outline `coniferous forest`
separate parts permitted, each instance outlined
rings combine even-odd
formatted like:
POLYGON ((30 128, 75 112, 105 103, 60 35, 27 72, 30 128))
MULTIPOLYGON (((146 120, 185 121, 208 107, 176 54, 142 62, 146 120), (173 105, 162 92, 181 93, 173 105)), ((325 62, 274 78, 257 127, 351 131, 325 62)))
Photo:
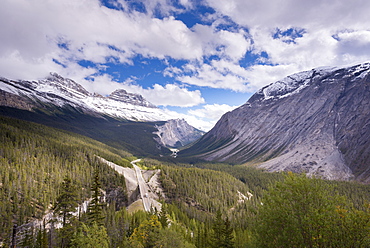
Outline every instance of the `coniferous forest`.
POLYGON ((100 157, 124 167, 131 167, 130 161, 137 159, 133 154, 107 145, 81 135, 11 118, 0 117, 0 247, 188 247, 370 247, 370 186, 353 182, 328 181, 289 173, 268 173, 252 167, 226 164, 156 158, 142 158, 141 166, 149 170, 160 169, 159 179, 166 197, 160 200, 162 204, 161 212, 154 208, 151 212, 127 210, 129 201, 124 177, 100 161, 100 157), (46 218, 50 214, 54 218, 46 218))

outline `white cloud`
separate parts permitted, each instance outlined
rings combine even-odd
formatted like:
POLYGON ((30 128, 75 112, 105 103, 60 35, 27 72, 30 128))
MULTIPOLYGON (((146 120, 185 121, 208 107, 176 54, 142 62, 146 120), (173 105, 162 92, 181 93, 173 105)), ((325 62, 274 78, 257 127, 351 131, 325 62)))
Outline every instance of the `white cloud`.
POLYGON ((214 8, 219 12, 232 18, 235 22, 248 27, 269 27, 273 28, 278 27, 286 28, 291 27, 301 27, 306 28, 310 27, 318 29, 327 28, 333 29, 342 28, 358 28, 365 29, 369 27, 370 21, 368 17, 368 11, 370 7, 370 2, 361 0, 353 0, 350 4, 345 0, 328 1, 316 0, 307 1, 305 0, 284 0, 280 1, 260 0, 230 0, 226 2, 207 0, 208 5, 214 8))
POLYGON ((247 79, 252 89, 254 85, 261 85, 263 81, 271 83, 267 79, 279 80, 274 75, 286 76, 287 74, 322 66, 337 66, 364 62, 370 59, 370 42, 369 38, 370 24, 368 13, 370 6, 370 1, 355 0, 350 3, 344 0, 330 1, 314 0, 310 1, 302 0, 287 0, 281 1, 259 0, 232 0, 225 2, 208 0, 208 5, 216 9, 219 15, 226 15, 238 24, 248 28, 250 36, 253 41, 253 53, 258 55, 263 51, 269 56, 265 60, 269 65, 261 66, 257 65, 249 67, 247 79), (285 36, 274 36, 276 29, 283 31, 294 28, 305 31, 300 36, 294 38, 294 42, 286 42, 292 38, 285 36))
MULTIPOLYGON (((215 88, 230 89, 236 91, 247 91, 248 86, 246 84, 246 80, 245 76, 246 70, 238 65, 229 61, 222 60, 218 61, 214 60, 209 64, 188 64, 184 66, 182 72, 175 78, 184 83, 198 86, 215 88)), ((172 70, 172 72, 178 72, 178 70, 172 70)))
MULTIPOLYGON (((238 30, 234 32, 222 30, 216 30, 215 26, 195 25, 191 30, 182 22, 170 16, 162 19, 155 18, 150 13, 130 12, 125 12, 107 8, 101 5, 99 0, 84 0, 80 1, 68 0, 61 1, 47 0, 36 0, 32 1, 24 0, 4 0, 0 13, 1 19, 0 34, 2 38, 0 45, 0 60, 7 61, 13 53, 17 52, 20 59, 24 61, 33 60, 48 61, 38 64, 40 68, 44 65, 46 71, 53 62, 52 58, 64 64, 85 60, 97 63, 104 63, 111 59, 124 63, 130 63, 130 59, 139 54, 145 57, 164 59, 168 57, 173 59, 202 60, 204 56, 216 55, 225 56, 229 59, 236 61, 243 57, 250 45, 250 41, 246 38, 244 30, 238 30)), ((169 13, 174 10, 171 4, 164 0, 143 2, 149 11, 159 7, 163 10, 167 8, 169 13)), ((37 70, 29 73, 29 77, 39 78, 41 73, 37 70)), ((187 8, 192 8, 190 1, 182 1, 181 4, 187 8)), ((0 74, 4 74, 9 69, 5 66, 0 69, 0 74)), ((54 65, 55 69, 59 67, 54 65)))
POLYGON ((206 87, 232 90, 238 92, 254 92, 262 86, 272 81, 268 80, 278 80, 277 76, 283 76, 288 72, 293 72, 296 70, 292 70, 293 66, 263 66, 257 65, 249 68, 245 68, 229 60, 222 59, 220 60, 214 60, 209 63, 211 64, 201 63, 190 63, 185 65, 181 68, 173 67, 168 67, 165 71, 165 75, 170 75, 174 77, 179 81, 186 84, 204 87, 206 87), (280 69, 284 69, 284 73, 279 73, 280 69), (267 75, 267 70, 269 71, 267 75))
MULTIPOLYGON (((188 90, 185 85, 227 89, 240 92, 252 92, 265 85, 280 79, 292 73, 320 66, 335 66, 362 62, 370 59, 370 19, 368 15, 370 1, 354 0, 350 2, 343 0, 330 1, 314 0, 284 0, 280 1, 262 0, 251 0, 205 1, 217 12, 203 16, 207 24, 196 24, 189 29, 182 21, 175 19, 176 14, 194 9, 200 2, 189 0, 176 1, 177 8, 173 2, 168 0, 137 1, 145 6, 145 13, 129 9, 129 1, 117 0, 116 6, 122 5, 122 10, 109 9, 103 6, 99 0, 65 0, 61 1, 49 0, 3 0, 0 9, 0 76, 16 79, 35 79, 43 77, 53 71, 82 83, 88 90, 106 95, 118 88, 124 88, 128 91, 140 94, 153 103, 165 106, 194 106, 205 102, 200 91, 188 90), (177 67, 169 63, 163 74, 186 85, 167 84, 163 85, 156 84, 149 88, 144 88, 134 82, 118 83, 106 74, 101 75, 98 68, 86 68, 77 64, 81 59, 103 66, 107 61, 133 65, 133 58, 138 55, 148 58, 156 58, 164 61, 179 60, 185 61, 185 66, 177 67), (264 63, 245 66, 240 64, 245 55, 249 50, 264 63), (285 31, 291 29, 303 30, 295 36, 276 34, 277 30, 285 31), (94 78, 94 82, 86 81, 86 77, 94 78), (156 18, 159 11, 164 18, 156 18)), ((192 112, 191 118, 199 120, 202 110, 192 112)))
POLYGON ((201 108, 193 110, 189 110, 188 113, 188 114, 196 116, 203 119, 208 119, 214 121, 220 119, 222 115, 238 107, 239 106, 232 106, 225 104, 211 104, 213 105, 206 104, 208 105, 204 105, 203 108, 201 108))
POLYGON ((185 88, 180 87, 174 84, 167 84, 164 86, 158 84, 154 84, 151 88, 145 89, 140 86, 129 84, 131 85, 125 85, 124 88, 131 92, 137 93, 142 95, 150 102, 156 105, 165 106, 169 106, 190 107, 198 105, 203 103, 206 101, 202 98, 200 90, 191 91, 185 88))
POLYGON ((187 122, 189 124, 194 127, 198 129, 206 132, 210 130, 214 125, 216 123, 216 119, 215 121, 205 120, 196 116, 188 114, 185 114, 173 111, 167 109, 163 109, 168 115, 173 116, 173 118, 185 119, 187 122))
POLYGON ((199 108, 190 110, 185 114, 179 113, 165 109, 167 113, 175 118, 181 118, 185 119, 191 125, 199 129, 207 132, 214 127, 214 126, 224 113, 231 111, 238 106, 231 106, 224 104, 207 104, 199 108))
POLYGON ((147 100, 153 104, 159 106, 167 106, 192 107, 203 103, 206 101, 202 98, 200 90, 191 91, 183 87, 173 84, 167 84, 163 86, 155 83, 151 88, 145 88, 135 83, 135 79, 130 78, 123 83, 115 82, 110 75, 106 74, 95 76, 89 76, 90 80, 86 80, 87 75, 93 74, 93 71, 87 71, 93 69, 86 69, 77 74, 70 74, 69 76, 81 84, 89 91, 98 93, 104 95, 108 95, 118 88, 122 88, 131 93, 140 94, 147 100))
POLYGON ((243 58, 251 45, 250 40, 247 36, 246 32, 242 29, 236 30, 237 31, 219 30, 217 28, 220 23, 217 21, 215 21, 212 26, 197 24, 191 29, 194 31, 194 35, 201 41, 203 49, 203 56, 207 56, 216 55, 236 62, 243 58))
POLYGON ((336 37, 338 40, 338 45, 335 52, 340 56, 343 56, 343 60, 347 59, 351 61, 355 60, 362 61, 369 59, 370 51, 370 30, 361 30, 359 31, 346 31, 338 33, 336 37))
POLYGON ((63 67, 59 65, 54 63, 51 56, 46 56, 38 58, 24 58, 18 50, 14 50, 5 56, 0 56, 0 75, 7 78, 12 79, 32 80, 45 77, 51 72, 55 71, 59 71, 63 69, 63 67))

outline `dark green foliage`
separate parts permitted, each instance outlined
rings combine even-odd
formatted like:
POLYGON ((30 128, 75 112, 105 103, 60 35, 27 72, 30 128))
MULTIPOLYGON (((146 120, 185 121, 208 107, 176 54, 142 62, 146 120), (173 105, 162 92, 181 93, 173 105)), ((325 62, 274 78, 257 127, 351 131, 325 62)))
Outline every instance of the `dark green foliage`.
POLYGON ((200 162, 193 165, 199 168, 215 170, 225 172, 233 176, 241 181, 247 185, 251 193, 253 193, 257 197, 261 197, 264 193, 269 187, 269 186, 273 185, 278 181, 282 181, 284 177, 282 173, 268 173, 260 169, 256 168, 252 166, 234 165, 227 164, 223 163, 210 163, 200 162))
POLYGON ((100 181, 99 170, 95 168, 93 183, 91 187, 92 197, 88 207, 88 211, 87 213, 90 223, 95 224, 99 226, 103 225, 104 216, 103 215, 103 208, 105 205, 102 201, 101 183, 100 181))
POLYGON ((289 173, 286 177, 285 181, 279 183, 269 191, 263 201, 263 205, 258 216, 257 239, 258 247, 369 247, 370 235, 370 212, 356 211, 344 197, 340 196, 326 183, 322 180, 316 179, 310 179, 303 176, 299 176, 289 173))
POLYGON ((213 232, 211 238, 211 247, 215 248, 219 247, 223 247, 224 237, 224 232, 223 234, 224 228, 224 221, 223 221, 221 212, 218 210, 216 213, 215 219, 214 219, 212 227, 213 232))
POLYGON ((231 223, 228 217, 227 216, 224 222, 223 233, 223 241, 222 243, 223 247, 228 248, 233 248, 234 246, 234 239, 233 228, 231 227, 231 223))
POLYGON ((158 221, 158 217, 155 215, 151 215, 148 220, 143 221, 134 231, 130 238, 130 243, 134 244, 138 242, 145 248, 149 248, 154 247, 159 238, 161 226, 160 222, 158 221))
POLYGON ((104 118, 96 117, 81 113, 72 108, 65 107, 63 108, 55 108, 55 106, 50 106, 51 108, 44 107, 34 112, 7 107, 0 106, 0 115, 7 116, 27 121, 31 121, 48 126, 80 134, 99 141, 121 150, 128 151, 138 156, 146 156, 164 154, 170 155, 170 151, 164 147, 158 147, 158 143, 152 138, 156 135, 152 133, 158 130, 155 128, 156 122, 138 122, 123 120, 118 120, 108 116, 104 116, 104 118))
MULTIPOLYGON (((9 238, 14 224, 21 226, 35 218, 40 218, 48 208, 56 202, 64 178, 68 176, 76 190, 77 196, 76 201, 80 203, 89 197, 91 181, 94 167, 100 163, 93 158, 97 155, 111 161, 122 161, 127 157, 132 157, 129 153, 112 148, 101 143, 82 136, 50 128, 40 125, 8 118, 0 117, 0 224, 0 241, 10 242, 9 238)), ((104 189, 121 187, 125 193, 124 179, 109 167, 101 164, 101 170, 105 172, 102 176, 102 180, 104 189)))
POLYGON ((40 248, 48 248, 48 244, 47 233, 45 229, 46 228, 40 228, 37 233, 36 239, 36 243, 35 247, 40 248))
POLYGON ((248 191, 248 187, 240 181, 230 175, 221 172, 196 168, 167 167, 163 166, 162 169, 161 181, 163 186, 167 192, 167 196, 174 200, 181 200, 196 209, 213 213, 215 213, 217 209, 222 209, 224 211, 237 205, 239 199, 238 195, 238 191, 246 195, 248 191))
POLYGON ((62 217, 62 224, 64 227, 66 223, 72 215, 73 212, 75 212, 77 207, 78 207, 77 196, 77 191, 70 178, 66 177, 63 181, 61 187, 60 193, 56 200, 54 208, 54 214, 62 217))
POLYGON ((141 165, 148 168, 160 168, 163 187, 168 198, 162 208, 162 212, 148 213, 140 211, 132 214, 127 213, 125 202, 127 198, 124 178, 99 160, 98 156, 125 166, 135 158, 127 152, 115 149, 85 137, 34 124, 1 117, 0 130, 0 221, 0 240, 9 245, 13 223, 22 225, 37 217, 40 218, 52 204, 62 217, 64 208, 66 214, 63 228, 55 229, 37 228, 24 233, 23 240, 17 245, 21 247, 89 247, 135 247, 196 247, 200 248, 225 247, 368 247, 369 243, 370 209, 369 211, 370 186, 355 183, 327 181, 277 173, 267 173, 251 167, 198 162, 190 164, 182 163, 171 158, 163 162, 152 159, 144 159, 141 165), (67 209, 73 209, 75 204, 93 198, 88 219, 86 213, 77 219, 70 216, 67 209), (102 190, 106 191, 106 207, 102 207, 100 199, 102 190), (248 196, 248 191, 254 195, 248 200, 241 195, 248 196))
POLYGON ((215 218, 213 222, 212 229, 213 231, 211 237, 211 247, 218 248, 230 248, 234 247, 234 243, 233 230, 231 226, 231 224, 227 216, 225 221, 224 219, 223 221, 222 215, 220 211, 217 211, 216 214, 215 218))
POLYGON ((164 204, 162 206, 161 212, 159 214, 159 221, 161 224, 162 228, 167 228, 168 226, 168 220, 169 222, 167 215, 167 211, 164 204))
POLYGON ((106 231, 106 228, 98 225, 95 221, 93 224, 89 226, 83 223, 82 224, 76 233, 75 233, 71 243, 70 247, 75 248, 98 248, 96 247, 102 248, 106 248, 110 247, 109 244, 109 238, 106 231))

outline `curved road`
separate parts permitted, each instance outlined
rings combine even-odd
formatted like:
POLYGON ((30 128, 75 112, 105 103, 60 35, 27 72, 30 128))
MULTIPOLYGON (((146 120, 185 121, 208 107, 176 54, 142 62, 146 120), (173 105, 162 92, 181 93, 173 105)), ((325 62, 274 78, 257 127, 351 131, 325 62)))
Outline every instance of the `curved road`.
MULTIPOLYGON (((151 199, 150 199, 148 187, 144 179, 140 169, 135 163, 136 163, 142 160, 138 159, 131 162, 134 168, 138 184, 139 185, 139 189, 145 211, 149 212, 151 209, 151 199)), ((124 175, 124 168, 111 162, 106 160, 103 158, 99 157, 100 160, 106 163, 120 174, 124 175)))
POLYGON ((140 193, 145 211, 149 212, 151 209, 151 201, 149 195, 149 191, 142 174, 140 169, 135 163, 140 161, 142 159, 138 159, 131 162, 134 168, 136 173, 137 179, 139 186, 140 193))

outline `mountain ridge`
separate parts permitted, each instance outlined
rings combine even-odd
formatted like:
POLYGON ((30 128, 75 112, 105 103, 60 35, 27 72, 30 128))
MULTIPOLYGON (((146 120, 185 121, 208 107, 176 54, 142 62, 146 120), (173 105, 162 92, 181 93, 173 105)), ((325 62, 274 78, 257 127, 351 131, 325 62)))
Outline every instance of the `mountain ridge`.
POLYGON ((88 92, 84 87, 72 80, 52 72, 49 77, 38 81, 9 80, 4 78, 0 78, 0 113, 3 115, 34 122, 79 133, 117 147, 127 149, 136 154, 147 155, 160 155, 169 153, 167 146, 171 148, 175 144, 187 144, 199 138, 203 133, 188 124, 180 125, 181 121, 175 120, 164 111, 150 103, 143 96, 119 89, 106 96, 88 92), (169 125, 165 131, 172 133, 183 133, 183 135, 176 135, 163 141, 157 138, 158 127, 162 126, 169 121, 178 125, 169 125))
MULTIPOLYGON (((118 118, 135 121, 164 121, 175 118, 165 112, 144 99, 141 95, 130 93, 124 90, 120 89, 113 92, 107 97, 97 94, 88 92, 83 86, 70 79, 61 76, 55 73, 51 73, 47 78, 37 81, 10 80, 5 78, 0 78, 0 89, 8 94, 7 99, 12 95, 17 98, 18 103, 23 102, 29 109, 41 107, 40 103, 46 103, 54 105, 58 107, 62 107, 69 105, 87 114, 97 116, 97 114, 101 116, 108 115, 114 118, 118 118)), ((13 107, 25 107, 20 105, 16 106, 10 105, 6 105, 6 101, 2 101, 2 105, 13 107)))
POLYGON ((285 170, 333 179, 349 180, 355 178, 361 181, 370 182, 370 176, 370 73, 370 64, 366 63, 355 66, 343 68, 321 68, 292 75, 269 85, 256 92, 244 105, 222 116, 216 125, 189 149, 180 152, 179 156, 195 155, 206 160, 236 163, 249 163, 256 164, 270 171, 280 171, 285 170))

